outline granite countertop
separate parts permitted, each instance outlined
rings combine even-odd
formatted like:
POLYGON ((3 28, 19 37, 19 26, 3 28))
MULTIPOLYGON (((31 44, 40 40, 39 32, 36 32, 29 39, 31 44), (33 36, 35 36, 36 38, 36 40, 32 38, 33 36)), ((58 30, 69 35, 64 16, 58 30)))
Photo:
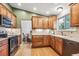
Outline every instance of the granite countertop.
POLYGON ((0 41, 7 39, 11 37, 16 36, 17 35, 8 35, 8 36, 4 38, 0 38, 0 41))
POLYGON ((76 37, 64 36, 55 34, 43 32, 32 32, 32 35, 49 35, 57 37, 64 39, 70 40, 73 41, 79 42, 79 39, 76 37))
POLYGON ((0 41, 2 41, 9 38, 6 38, 8 37, 4 38, 0 38, 0 41))

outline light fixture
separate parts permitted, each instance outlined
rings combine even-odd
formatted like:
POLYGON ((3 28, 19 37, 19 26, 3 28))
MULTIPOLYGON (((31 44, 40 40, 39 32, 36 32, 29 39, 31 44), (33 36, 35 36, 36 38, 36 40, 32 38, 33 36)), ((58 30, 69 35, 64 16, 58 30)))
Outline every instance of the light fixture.
POLYGON ((35 7, 32 9, 35 11, 38 9, 35 7))
POLYGON ((63 7, 58 7, 57 10, 59 12, 63 11, 63 7))
POLYGON ((18 6, 21 6, 21 3, 18 3, 18 6))
POLYGON ((49 14, 51 12, 47 11, 46 14, 49 14))

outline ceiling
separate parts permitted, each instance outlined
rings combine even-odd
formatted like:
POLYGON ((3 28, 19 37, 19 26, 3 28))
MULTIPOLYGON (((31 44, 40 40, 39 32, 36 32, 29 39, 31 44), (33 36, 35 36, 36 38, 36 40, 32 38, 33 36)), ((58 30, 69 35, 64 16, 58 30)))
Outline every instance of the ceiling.
POLYGON ((11 6, 15 8, 21 9, 32 12, 36 13, 47 16, 52 15, 58 15, 59 13, 57 10, 58 7, 63 7, 63 10, 68 9, 69 5, 68 7, 69 3, 20 3, 22 4, 14 3, 10 3, 11 6))

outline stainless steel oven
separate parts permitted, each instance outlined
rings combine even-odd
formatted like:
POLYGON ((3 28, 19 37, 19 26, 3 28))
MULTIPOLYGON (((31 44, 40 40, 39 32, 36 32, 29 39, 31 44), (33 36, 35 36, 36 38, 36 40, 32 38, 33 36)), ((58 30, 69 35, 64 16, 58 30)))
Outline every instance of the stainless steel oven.
POLYGON ((18 46, 18 36, 12 36, 14 37, 10 37, 8 43, 9 41, 9 55, 10 55, 15 51, 18 46))

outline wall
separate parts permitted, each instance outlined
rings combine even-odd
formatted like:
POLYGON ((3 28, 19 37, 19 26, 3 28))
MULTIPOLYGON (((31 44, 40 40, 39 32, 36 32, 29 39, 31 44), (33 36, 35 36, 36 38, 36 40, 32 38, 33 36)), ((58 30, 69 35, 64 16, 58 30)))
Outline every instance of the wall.
POLYGON ((37 16, 37 14, 32 13, 25 11, 17 9, 14 8, 13 11, 14 13, 17 17, 17 27, 20 28, 21 26, 21 20, 31 20, 32 16, 37 16))

